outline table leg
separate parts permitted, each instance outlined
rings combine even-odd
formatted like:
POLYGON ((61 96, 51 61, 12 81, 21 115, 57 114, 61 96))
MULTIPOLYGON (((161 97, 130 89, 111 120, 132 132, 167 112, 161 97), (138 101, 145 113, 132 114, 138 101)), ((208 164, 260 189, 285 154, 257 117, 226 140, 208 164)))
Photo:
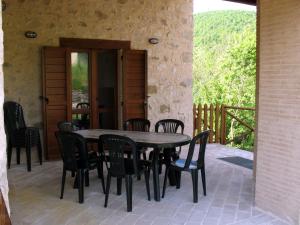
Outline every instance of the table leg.
POLYGON ((121 195, 122 191, 122 177, 118 177, 117 180, 117 195, 121 195))
MULTIPOLYGON (((172 153, 176 150, 173 148, 164 148, 163 152, 164 156, 164 162, 167 168, 168 167, 169 167, 171 163, 172 153)), ((168 174, 169 182, 170 186, 175 186, 176 184, 175 171, 173 170, 169 170, 168 174)))
POLYGON ((153 166, 152 165, 153 173, 153 181, 154 197, 155 201, 160 201, 160 192, 159 175, 159 155, 160 149, 154 149, 153 160, 152 162, 153 166))

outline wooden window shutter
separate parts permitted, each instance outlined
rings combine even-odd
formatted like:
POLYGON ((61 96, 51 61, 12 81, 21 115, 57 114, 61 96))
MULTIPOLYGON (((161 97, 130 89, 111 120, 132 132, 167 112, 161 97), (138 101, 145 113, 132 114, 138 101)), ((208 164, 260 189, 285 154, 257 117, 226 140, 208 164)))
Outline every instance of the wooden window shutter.
POLYGON ((125 50, 123 53, 123 121, 132 118, 147 118, 147 51, 143 50, 125 50))
POLYGON ((44 146, 46 159, 55 159, 60 158, 60 155, 57 141, 55 136, 55 132, 57 129, 57 122, 67 120, 68 100, 68 86, 67 71, 66 48, 52 47, 44 47, 42 53, 43 84, 43 96, 40 97, 43 101, 44 135, 44 146))

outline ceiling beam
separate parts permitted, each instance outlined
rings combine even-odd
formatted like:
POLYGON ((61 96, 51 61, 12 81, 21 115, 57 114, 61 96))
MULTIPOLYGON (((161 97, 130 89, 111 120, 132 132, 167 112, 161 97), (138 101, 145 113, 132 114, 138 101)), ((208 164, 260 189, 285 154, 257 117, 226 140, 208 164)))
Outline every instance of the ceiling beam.
POLYGON ((258 1, 255 0, 225 0, 223 1, 228 1, 233 2, 245 4, 256 6, 256 2, 258 1))

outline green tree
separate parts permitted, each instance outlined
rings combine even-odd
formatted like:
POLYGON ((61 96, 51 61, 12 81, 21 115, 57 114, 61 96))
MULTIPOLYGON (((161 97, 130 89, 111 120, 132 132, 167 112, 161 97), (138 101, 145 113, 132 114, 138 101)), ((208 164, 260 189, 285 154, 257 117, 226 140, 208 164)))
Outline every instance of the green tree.
MULTIPOLYGON (((193 74, 193 101, 197 104, 217 104, 215 103, 237 106, 246 106, 253 107, 255 104, 255 87, 256 65, 256 17, 255 12, 233 11, 220 11, 216 12, 203 13, 195 15, 194 39, 193 74)), ((234 120, 228 120, 227 123, 229 138, 230 139, 237 134, 245 134, 248 132, 247 128, 239 126, 234 120)), ((253 112, 242 111, 242 113, 238 112, 233 113, 243 119, 249 124, 254 126, 253 112)), ((239 147, 246 149, 250 149, 253 143, 253 137, 247 136, 243 141, 237 140, 235 144, 239 147)))

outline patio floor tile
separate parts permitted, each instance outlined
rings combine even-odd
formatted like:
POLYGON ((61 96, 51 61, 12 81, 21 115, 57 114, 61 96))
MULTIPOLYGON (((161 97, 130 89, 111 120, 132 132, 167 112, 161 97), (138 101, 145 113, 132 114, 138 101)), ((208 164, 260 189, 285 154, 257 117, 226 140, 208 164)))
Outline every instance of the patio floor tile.
MULTIPOLYGON (((287 223, 270 214, 259 209, 254 206, 253 176, 251 170, 217 159, 221 157, 232 156, 240 156, 249 159, 253 158, 252 153, 230 148, 216 144, 208 144, 206 158, 207 196, 203 196, 203 192, 200 177, 199 181, 199 200, 197 204, 193 203, 192 181, 189 173, 182 173, 181 189, 168 186, 166 190, 165 198, 158 202, 153 201, 153 193, 152 178, 150 183, 152 200, 148 202, 147 198, 144 180, 138 181, 134 178, 133 191, 133 210, 130 214, 126 210, 126 198, 125 187, 123 181, 122 195, 116 196, 116 179, 112 179, 110 195, 107 208, 104 208, 104 195, 101 188, 100 181, 97 177, 95 171, 90 172, 90 186, 85 188, 85 197, 84 204, 78 204, 78 191, 72 188, 73 179, 68 173, 65 188, 64 200, 59 199, 62 165, 61 161, 46 162, 41 166, 36 163, 32 165, 32 172, 27 173, 25 164, 17 165, 13 164, 8 172, 10 191, 10 200, 12 223, 18 225, 43 225, 82 225, 96 225, 133 224, 158 225, 162 224, 179 225, 254 225, 258 224, 271 225, 289 225, 287 223)), ((164 170, 159 179, 162 185, 164 170)), ((186 153, 186 148, 182 150, 182 154, 186 153)))

